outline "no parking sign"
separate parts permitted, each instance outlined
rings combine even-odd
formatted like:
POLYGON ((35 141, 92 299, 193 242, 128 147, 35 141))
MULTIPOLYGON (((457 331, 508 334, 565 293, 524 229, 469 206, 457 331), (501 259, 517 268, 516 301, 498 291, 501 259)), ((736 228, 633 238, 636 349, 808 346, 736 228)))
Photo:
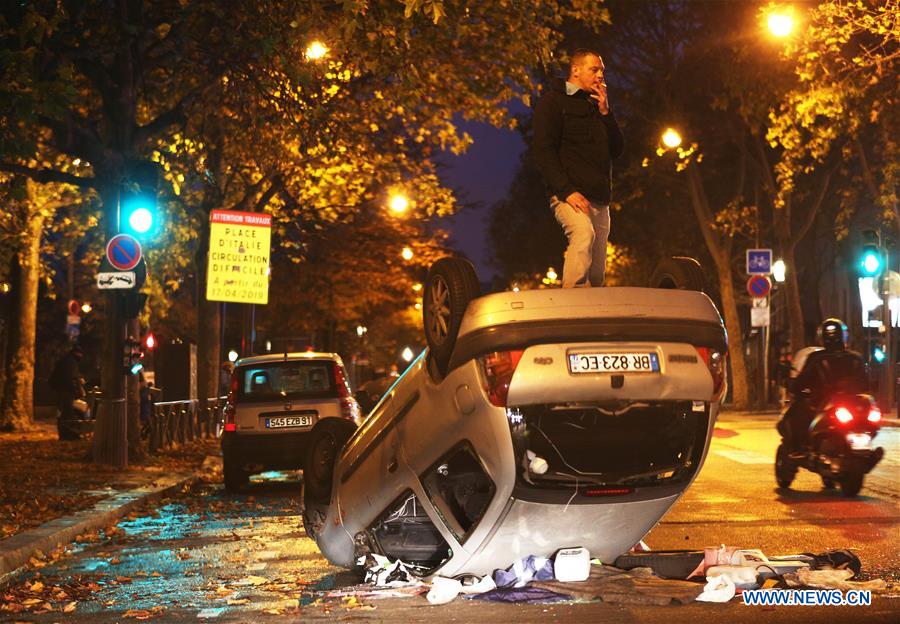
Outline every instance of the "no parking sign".
POLYGON ((120 271, 130 271, 136 267, 140 261, 142 256, 142 252, 140 244, 135 238, 127 234, 118 234, 110 239, 106 247, 106 255, 109 262, 114 268, 120 271))

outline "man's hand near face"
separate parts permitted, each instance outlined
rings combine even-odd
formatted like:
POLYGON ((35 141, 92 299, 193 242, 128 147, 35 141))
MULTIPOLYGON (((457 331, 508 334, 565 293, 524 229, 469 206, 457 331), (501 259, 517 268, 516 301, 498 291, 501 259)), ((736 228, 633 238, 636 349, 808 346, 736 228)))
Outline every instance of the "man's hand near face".
POLYGON ((593 93, 590 97, 597 102, 599 112, 603 115, 609 114, 608 96, 606 84, 604 81, 594 85, 593 93))

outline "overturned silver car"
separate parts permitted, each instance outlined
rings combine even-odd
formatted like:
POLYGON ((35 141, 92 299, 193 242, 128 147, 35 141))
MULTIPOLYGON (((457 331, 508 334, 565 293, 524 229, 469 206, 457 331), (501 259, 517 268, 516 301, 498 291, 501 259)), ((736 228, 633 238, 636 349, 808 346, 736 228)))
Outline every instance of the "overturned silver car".
POLYGON ((359 555, 375 552, 416 565, 423 575, 485 574, 529 554, 549 556, 561 547, 583 546, 602 561, 611 561, 637 543, 661 518, 695 478, 705 458, 725 385, 726 334, 718 311, 702 290, 702 272, 695 261, 683 258, 662 262, 649 288, 616 287, 505 292, 478 297, 474 270, 465 259, 445 258, 432 266, 424 294, 425 328, 429 346, 386 393, 357 430, 348 423, 322 421, 313 432, 304 473, 304 524, 324 555, 335 565, 352 566, 359 555))

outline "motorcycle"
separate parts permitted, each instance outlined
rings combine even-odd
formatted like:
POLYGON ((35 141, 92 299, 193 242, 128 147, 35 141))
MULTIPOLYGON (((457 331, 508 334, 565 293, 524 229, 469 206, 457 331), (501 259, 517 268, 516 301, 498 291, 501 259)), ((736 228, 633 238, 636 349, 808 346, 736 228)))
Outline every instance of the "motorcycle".
POLYGON ((881 447, 873 448, 873 441, 879 431, 882 414, 873 398, 866 394, 847 394, 833 396, 811 422, 805 446, 801 452, 791 453, 784 439, 785 433, 779 423, 782 440, 776 452, 775 475, 779 487, 788 489, 795 478, 798 468, 802 467, 820 475, 826 488, 832 488, 838 483, 843 494, 848 497, 857 496, 862 486, 865 475, 882 459, 885 450, 881 447))

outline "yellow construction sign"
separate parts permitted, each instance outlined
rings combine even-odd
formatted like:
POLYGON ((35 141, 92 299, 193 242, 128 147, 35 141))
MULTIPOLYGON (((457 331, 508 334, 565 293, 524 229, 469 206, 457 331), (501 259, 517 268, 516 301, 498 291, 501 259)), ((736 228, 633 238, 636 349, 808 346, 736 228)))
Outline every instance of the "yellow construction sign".
POLYGON ((209 247, 206 296, 208 300, 243 303, 267 304, 268 298, 271 228, 271 215, 235 211, 213 210, 210 219, 210 243, 209 247))

